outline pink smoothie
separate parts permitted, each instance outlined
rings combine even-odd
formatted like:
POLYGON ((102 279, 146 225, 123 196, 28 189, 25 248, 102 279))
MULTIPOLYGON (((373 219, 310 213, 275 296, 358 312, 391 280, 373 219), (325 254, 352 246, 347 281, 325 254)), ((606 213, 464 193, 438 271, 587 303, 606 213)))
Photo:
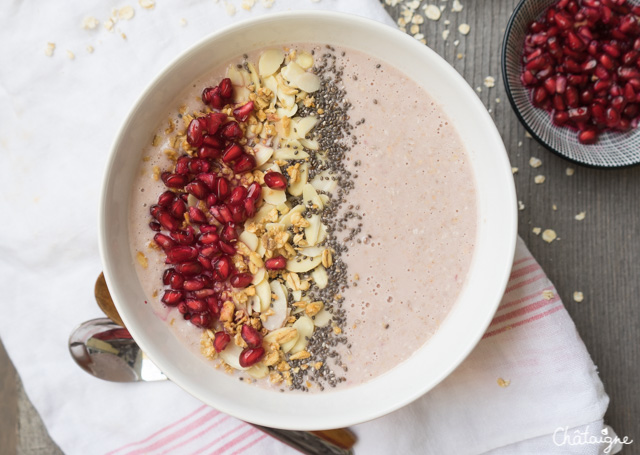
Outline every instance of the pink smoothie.
MULTIPOLYGON (((467 154, 454 126, 424 88, 398 71, 373 57, 348 49, 337 49, 335 53, 344 67, 343 84, 352 105, 350 116, 358 142, 349 151, 347 169, 357 176, 354 187, 348 195, 348 203, 362 215, 362 231, 346 244, 349 250, 341 256, 347 267, 349 286, 342 293, 347 320, 342 330, 349 343, 337 347, 347 371, 334 364, 335 371, 347 379, 338 388, 358 384, 384 373, 405 360, 429 340, 453 306, 464 284, 473 253, 476 234, 476 197, 474 177, 467 154)), ((133 257, 141 250, 149 261, 146 269, 136 264, 138 275, 153 312, 167 322, 174 334, 199 357, 201 330, 183 320, 177 310, 161 303, 164 254, 147 247, 154 234, 147 226, 150 220, 148 209, 165 189, 162 182, 152 179, 154 166, 167 167, 171 164, 162 152, 169 146, 165 141, 144 151, 138 179, 132 191, 130 214, 130 240, 133 257)), ((204 78, 193 82, 176 99, 175 105, 167 106, 167 118, 178 120, 178 108, 186 103, 189 111, 200 108, 199 96, 204 86, 214 84, 225 76, 227 64, 215 68, 204 78)), ((299 49, 316 49, 323 53, 323 48, 306 45, 295 45, 299 49)), ((160 137, 168 124, 161 124, 156 132, 160 137)))

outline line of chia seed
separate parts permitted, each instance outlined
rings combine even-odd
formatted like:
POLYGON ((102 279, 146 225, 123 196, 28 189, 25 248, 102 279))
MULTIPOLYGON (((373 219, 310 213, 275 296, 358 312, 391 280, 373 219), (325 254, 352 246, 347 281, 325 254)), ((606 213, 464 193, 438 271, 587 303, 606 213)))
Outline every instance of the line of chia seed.
POLYGON ((357 175, 347 170, 345 164, 352 146, 358 143, 353 133, 354 127, 350 122, 349 110, 352 106, 342 83, 344 67, 339 66, 334 47, 327 46, 320 56, 316 55, 316 64, 312 70, 321 78, 321 89, 314 93, 315 106, 299 108, 300 117, 315 115, 319 118, 313 133, 307 139, 316 139, 319 144, 318 151, 304 149, 310 156, 309 181, 326 169, 332 177, 323 177, 337 182, 337 190, 333 193, 318 191, 330 198, 322 211, 308 207, 304 214, 307 218, 314 214, 321 214, 321 219, 327 230, 327 237, 323 245, 333 250, 333 265, 327 269, 328 283, 324 289, 319 289, 313 280, 306 297, 310 301, 322 300, 332 315, 332 324, 315 330, 308 343, 307 350, 312 356, 308 359, 290 361, 292 383, 289 390, 308 391, 308 383, 315 384, 322 390, 327 386, 336 387, 338 383, 346 381, 344 374, 348 369, 336 348, 341 344, 350 349, 351 345, 343 330, 346 325, 346 313, 342 306, 344 299, 341 294, 349 287, 347 267, 341 256, 349 250, 346 244, 362 231, 362 217, 358 212, 360 207, 344 207, 349 193, 353 188, 357 175), (319 368, 299 368, 304 365, 311 366, 323 362, 319 368), (349 221, 354 219, 358 221, 354 228, 349 221), (341 232, 346 232, 342 239, 338 238, 341 232), (339 367, 340 371, 335 371, 334 367, 339 367))

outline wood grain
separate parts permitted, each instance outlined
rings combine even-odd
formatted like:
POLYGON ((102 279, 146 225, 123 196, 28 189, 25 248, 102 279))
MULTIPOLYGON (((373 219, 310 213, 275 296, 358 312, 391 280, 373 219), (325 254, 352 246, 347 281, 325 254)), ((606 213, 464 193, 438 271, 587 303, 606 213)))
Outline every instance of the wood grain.
MULTIPOLYGON (((618 433, 640 442, 640 316, 638 310, 640 291, 640 168, 607 171, 590 169, 572 165, 547 151, 531 139, 527 139, 507 100, 500 75, 500 46, 508 18, 516 4, 517 0, 462 0, 465 9, 459 13, 445 11, 438 22, 426 21, 421 27, 429 46, 451 63, 474 88, 482 87, 478 95, 491 112, 504 141, 513 164, 520 169, 515 178, 518 196, 526 207, 520 214, 520 233, 557 288, 599 370, 611 402, 605 419, 618 433), (548 245, 530 231, 534 226, 555 229, 560 239, 548 245), (458 35, 457 28, 462 22, 471 25, 471 32, 466 37, 458 35), (532 155, 544 161, 540 168, 532 169, 527 163, 532 155), (495 88, 488 89, 482 83, 487 75, 496 78, 495 88), (584 292, 585 300, 581 303, 573 302, 572 293, 578 290, 584 292), (541 185, 534 184, 533 177, 538 174, 546 175, 546 182, 541 185), (576 221, 573 217, 582 210, 587 212, 585 221, 576 221), (567 177, 564 170, 569 166, 576 168, 575 175, 567 177), (447 28, 451 31, 448 40, 443 40, 442 31, 447 28), (453 44, 456 39, 461 40, 458 47, 453 44), (452 22, 445 28, 444 20, 452 22)), ((21 413, 27 422, 37 422, 21 428, 19 435, 15 432, 17 417, 16 404, 15 377, 7 359, 0 354, 0 453, 15 453, 16 441, 20 441, 18 453, 59 453, 59 449, 49 440, 45 429, 36 420, 26 397, 22 393, 19 397, 21 413)), ((399 17, 400 7, 386 7, 393 17, 399 17)), ((637 443, 626 448, 622 453, 632 453, 637 443)))

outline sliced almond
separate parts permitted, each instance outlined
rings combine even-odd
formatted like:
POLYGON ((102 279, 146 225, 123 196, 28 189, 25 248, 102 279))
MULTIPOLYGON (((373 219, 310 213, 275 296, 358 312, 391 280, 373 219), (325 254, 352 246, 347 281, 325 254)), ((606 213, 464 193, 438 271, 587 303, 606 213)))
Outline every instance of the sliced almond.
POLYGON ((261 311, 263 312, 267 310, 270 306, 272 298, 271 292, 271 288, 267 279, 266 278, 255 286, 257 296, 260 298, 261 306, 261 311))
POLYGON ((333 192, 337 187, 337 180, 334 180, 334 176, 333 179, 331 173, 325 170, 314 177, 310 183, 313 185, 316 190, 328 192, 333 192))
POLYGON ((279 223, 283 225, 287 228, 292 225, 291 218, 295 212, 296 213, 302 214, 306 209, 305 205, 299 204, 293 208, 285 215, 280 218, 279 223))
POLYGON ((295 345, 291 348, 290 352, 293 354, 302 351, 307 347, 309 338, 312 336, 314 329, 314 322, 310 317, 306 316, 301 316, 292 326, 297 329, 299 337, 295 345))
MULTIPOLYGON (((253 276, 252 284, 256 285, 257 284, 258 284, 264 280, 266 275, 266 269, 263 267, 258 269, 258 270, 253 276)), ((261 308, 260 311, 262 311, 261 308)))
POLYGON ((309 53, 305 51, 301 51, 297 53, 295 61, 299 66, 305 70, 307 70, 313 67, 314 61, 314 57, 309 53))
POLYGON ((303 192, 302 195, 305 205, 309 206, 316 205, 318 209, 322 210, 325 207, 317 192, 315 188, 311 184, 307 183, 303 188, 303 192))
POLYGON ((219 353, 220 357, 230 366, 235 369, 243 371, 247 369, 242 367, 239 362, 239 357, 243 349, 235 344, 231 341, 223 351, 219 353))
POLYGON ((311 116, 306 117, 293 119, 292 118, 293 130, 297 138, 304 138, 314 127, 318 121, 317 117, 311 116))
POLYGON ((259 143, 254 147, 255 153, 255 158, 257 167, 261 166, 270 160, 274 152, 273 148, 267 146, 259 143))
POLYGON ((247 373, 252 377, 255 379, 261 379, 265 377, 269 374, 269 368, 261 362, 260 362, 256 364, 247 369, 247 373))
POLYGON ((314 214, 316 215, 311 215, 308 219, 310 226, 305 228, 305 237, 307 241, 309 246, 313 246, 317 243, 318 239, 321 222, 321 218, 319 214, 314 214))
POLYGON ((268 317, 263 323, 263 327, 269 330, 274 330, 282 327, 289 315, 287 303, 286 290, 279 281, 273 279, 270 283, 271 291, 276 297, 271 304, 274 314, 268 317))
POLYGON ((227 76, 231 81, 234 86, 244 86, 244 79, 241 73, 235 66, 232 65, 228 67, 227 72, 227 76))
POLYGON ((291 272, 299 273, 303 273, 311 270, 320 265, 323 257, 319 256, 314 258, 308 258, 304 259, 297 257, 288 261, 286 269, 291 272))
POLYGON ((311 277, 315 282, 319 289, 324 289, 328 284, 328 275, 325 268, 321 265, 317 266, 311 273, 311 277))
POLYGON ((323 309, 314 316, 313 321, 315 326, 318 327, 324 327, 328 325, 332 318, 331 314, 327 309, 323 309))
POLYGON ((304 159, 309 157, 308 153, 307 153, 302 150, 295 150, 291 148, 287 147, 283 147, 278 149, 274 153, 274 159, 279 160, 291 160, 304 159))
POLYGON ((239 235, 239 240, 245 244, 250 250, 255 251, 258 245, 259 240, 257 236, 254 234, 245 230, 239 235))
POLYGON ((303 138, 298 139, 302 145, 306 148, 312 150, 318 150, 319 148, 319 144, 317 140, 313 139, 311 140, 303 138))
POLYGON ((304 163, 299 167, 300 176, 299 180, 293 183, 289 184, 287 190, 291 195, 296 196, 301 196, 303 189, 304 185, 308 182, 309 168, 309 163, 304 163))
POLYGON ((286 202, 286 194, 284 190, 277 190, 266 187, 263 187, 262 192, 262 197, 264 198, 265 202, 271 204, 275 206, 282 204, 286 202))
POLYGON ((321 83, 320 79, 317 75, 312 73, 307 72, 297 78, 295 82, 295 85, 302 90, 308 93, 312 93, 320 89, 321 83))
POLYGON ((287 108, 277 108, 276 113, 279 118, 282 119, 285 117, 291 118, 294 117, 298 110, 298 106, 294 103, 293 105, 287 108))
POLYGON ((305 74, 305 70, 296 63, 295 62, 291 62, 284 66, 281 70, 280 74, 282 75, 283 79, 287 81, 291 85, 295 87, 299 87, 295 82, 298 78, 305 74))
POLYGON ((304 256, 313 257, 321 256, 323 252, 325 249, 325 247, 314 246, 312 247, 302 248, 299 252, 299 254, 304 256))
POLYGON ((262 53, 259 59, 258 67, 260 76, 269 76, 275 73, 280 67, 283 62, 285 57, 285 52, 281 49, 268 49, 262 53))

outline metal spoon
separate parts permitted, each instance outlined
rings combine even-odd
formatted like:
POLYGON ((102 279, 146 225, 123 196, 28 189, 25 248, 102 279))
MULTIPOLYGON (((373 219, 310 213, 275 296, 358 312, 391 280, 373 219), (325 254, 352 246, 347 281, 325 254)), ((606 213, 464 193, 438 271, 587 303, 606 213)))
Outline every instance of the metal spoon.
MULTIPOLYGON (((117 382, 128 382, 164 380, 168 379, 139 348, 124 326, 111 297, 103 274, 101 273, 95 284, 94 293, 98 305, 109 318, 95 319, 81 324, 72 334, 69 340, 69 349, 76 363, 89 373, 99 378, 117 382)), ((355 435, 345 428, 310 432, 273 429, 254 425, 258 428, 285 443, 305 453, 316 454, 350 454, 356 441, 355 435)))
MULTIPOLYGON (((106 318, 99 318, 82 323, 72 333, 69 339, 69 349, 72 357, 81 368, 95 377, 105 380, 117 382, 129 382, 167 380, 166 376, 146 356, 139 348, 127 330, 106 318)), ((332 441, 325 439, 336 431, 350 433, 345 429, 322 432, 324 437, 320 437, 310 432, 274 429, 253 424, 255 427, 303 453, 313 455, 345 455, 352 454, 353 439, 350 446, 344 447, 344 441, 332 441)))

